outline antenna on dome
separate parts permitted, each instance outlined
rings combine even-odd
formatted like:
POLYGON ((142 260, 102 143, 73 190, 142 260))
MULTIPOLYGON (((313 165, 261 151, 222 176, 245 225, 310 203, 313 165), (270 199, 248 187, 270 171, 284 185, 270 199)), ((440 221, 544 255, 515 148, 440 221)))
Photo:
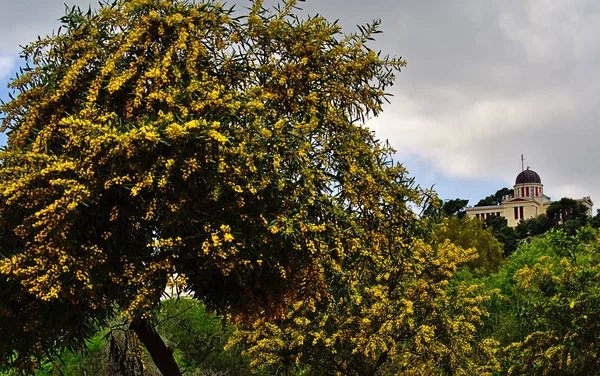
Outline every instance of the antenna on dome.
POLYGON ((524 156, 525 155, 521 154, 521 158, 522 170, 521 174, 522 179, 521 190, 520 196, 523 197, 525 196, 525 185, 524 166, 524 156))
POLYGON ((525 155, 521 154, 522 169, 522 173, 524 170, 524 156, 525 155))

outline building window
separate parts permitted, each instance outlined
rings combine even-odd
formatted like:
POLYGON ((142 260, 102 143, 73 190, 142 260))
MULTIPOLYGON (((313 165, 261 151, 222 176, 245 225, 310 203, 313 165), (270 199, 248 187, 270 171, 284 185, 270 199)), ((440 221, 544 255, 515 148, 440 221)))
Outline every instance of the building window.
POLYGON ((520 206, 522 207, 519 207, 520 220, 521 219, 523 219, 524 215, 524 207, 520 206))
POLYGON ((514 218, 515 220, 518 219, 518 207, 514 207, 514 218))
POLYGON ((524 197, 525 196, 524 187, 521 187, 521 197, 524 197))
POLYGON ((500 214, 502 213, 498 212, 497 211, 496 216, 500 216, 500 214))
POLYGON ((535 187, 535 195, 536 197, 539 196, 539 187, 535 187))

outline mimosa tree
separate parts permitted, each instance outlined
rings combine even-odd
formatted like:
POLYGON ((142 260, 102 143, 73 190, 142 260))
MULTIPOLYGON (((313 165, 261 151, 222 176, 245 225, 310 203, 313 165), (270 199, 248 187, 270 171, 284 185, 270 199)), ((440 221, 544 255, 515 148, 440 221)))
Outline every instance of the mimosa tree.
POLYGON ((164 374, 181 374, 171 354, 151 325, 150 316, 168 285, 179 285, 214 309, 242 320, 281 315, 283 302, 291 293, 313 299, 326 292, 327 279, 320 265, 323 256, 335 261, 344 257, 344 246, 352 243, 348 226, 360 226, 362 217, 377 216, 388 201, 401 202, 405 170, 388 162, 389 149, 378 142, 362 122, 379 113, 395 71, 405 64, 400 60, 380 56, 365 45, 378 31, 378 23, 360 28, 360 33, 343 36, 338 25, 318 16, 302 20, 293 15, 295 1, 289 0, 272 12, 263 8, 260 0, 255 1, 246 17, 217 3, 164 0, 115 0, 87 13, 73 7, 62 19, 62 29, 23 48, 26 68, 10 85, 19 95, 0 106, 9 143, 0 154, 0 335, 0 363, 23 370, 33 370, 41 360, 65 348, 80 349, 97 328, 121 312, 164 374))

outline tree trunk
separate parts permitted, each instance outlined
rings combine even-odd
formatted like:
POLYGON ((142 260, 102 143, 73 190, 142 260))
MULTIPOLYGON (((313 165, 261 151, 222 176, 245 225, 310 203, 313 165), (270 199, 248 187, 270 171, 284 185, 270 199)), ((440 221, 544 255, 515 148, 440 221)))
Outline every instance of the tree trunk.
POLYGON ((131 322, 130 327, 136 334, 140 340, 144 345, 152 358, 155 364, 163 376, 180 376, 182 375, 174 359, 172 350, 167 347, 160 336, 155 329, 147 320, 136 318, 131 322))

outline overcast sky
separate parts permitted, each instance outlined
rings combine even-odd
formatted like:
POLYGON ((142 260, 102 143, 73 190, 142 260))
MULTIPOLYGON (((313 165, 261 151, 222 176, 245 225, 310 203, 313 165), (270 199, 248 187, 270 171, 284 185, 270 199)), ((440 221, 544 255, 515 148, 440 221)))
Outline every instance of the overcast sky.
MULTIPOLYGON (((302 4, 304 14, 320 13, 333 20, 338 19, 346 32, 357 30, 355 26, 379 18, 383 21, 383 32, 373 46, 389 54, 403 57, 408 63, 391 90, 394 96, 382 115, 369 123, 381 139, 388 139, 397 150, 397 159, 405 164, 418 183, 427 187, 434 185, 442 198, 469 198, 471 204, 505 186, 511 186, 521 169, 520 154, 525 154, 526 164, 540 174, 546 191, 554 200, 566 196, 577 198, 589 195, 600 204, 600 128, 595 124, 600 117, 599 89, 600 84, 600 3, 592 0, 308 0, 302 4)), ((64 13, 64 2, 88 6, 91 1, 53 0, 0 0, 0 98, 6 99, 6 83, 19 63, 19 46, 58 27, 57 19, 64 13)), ((247 5, 249 1, 237 0, 238 4, 247 5)))

